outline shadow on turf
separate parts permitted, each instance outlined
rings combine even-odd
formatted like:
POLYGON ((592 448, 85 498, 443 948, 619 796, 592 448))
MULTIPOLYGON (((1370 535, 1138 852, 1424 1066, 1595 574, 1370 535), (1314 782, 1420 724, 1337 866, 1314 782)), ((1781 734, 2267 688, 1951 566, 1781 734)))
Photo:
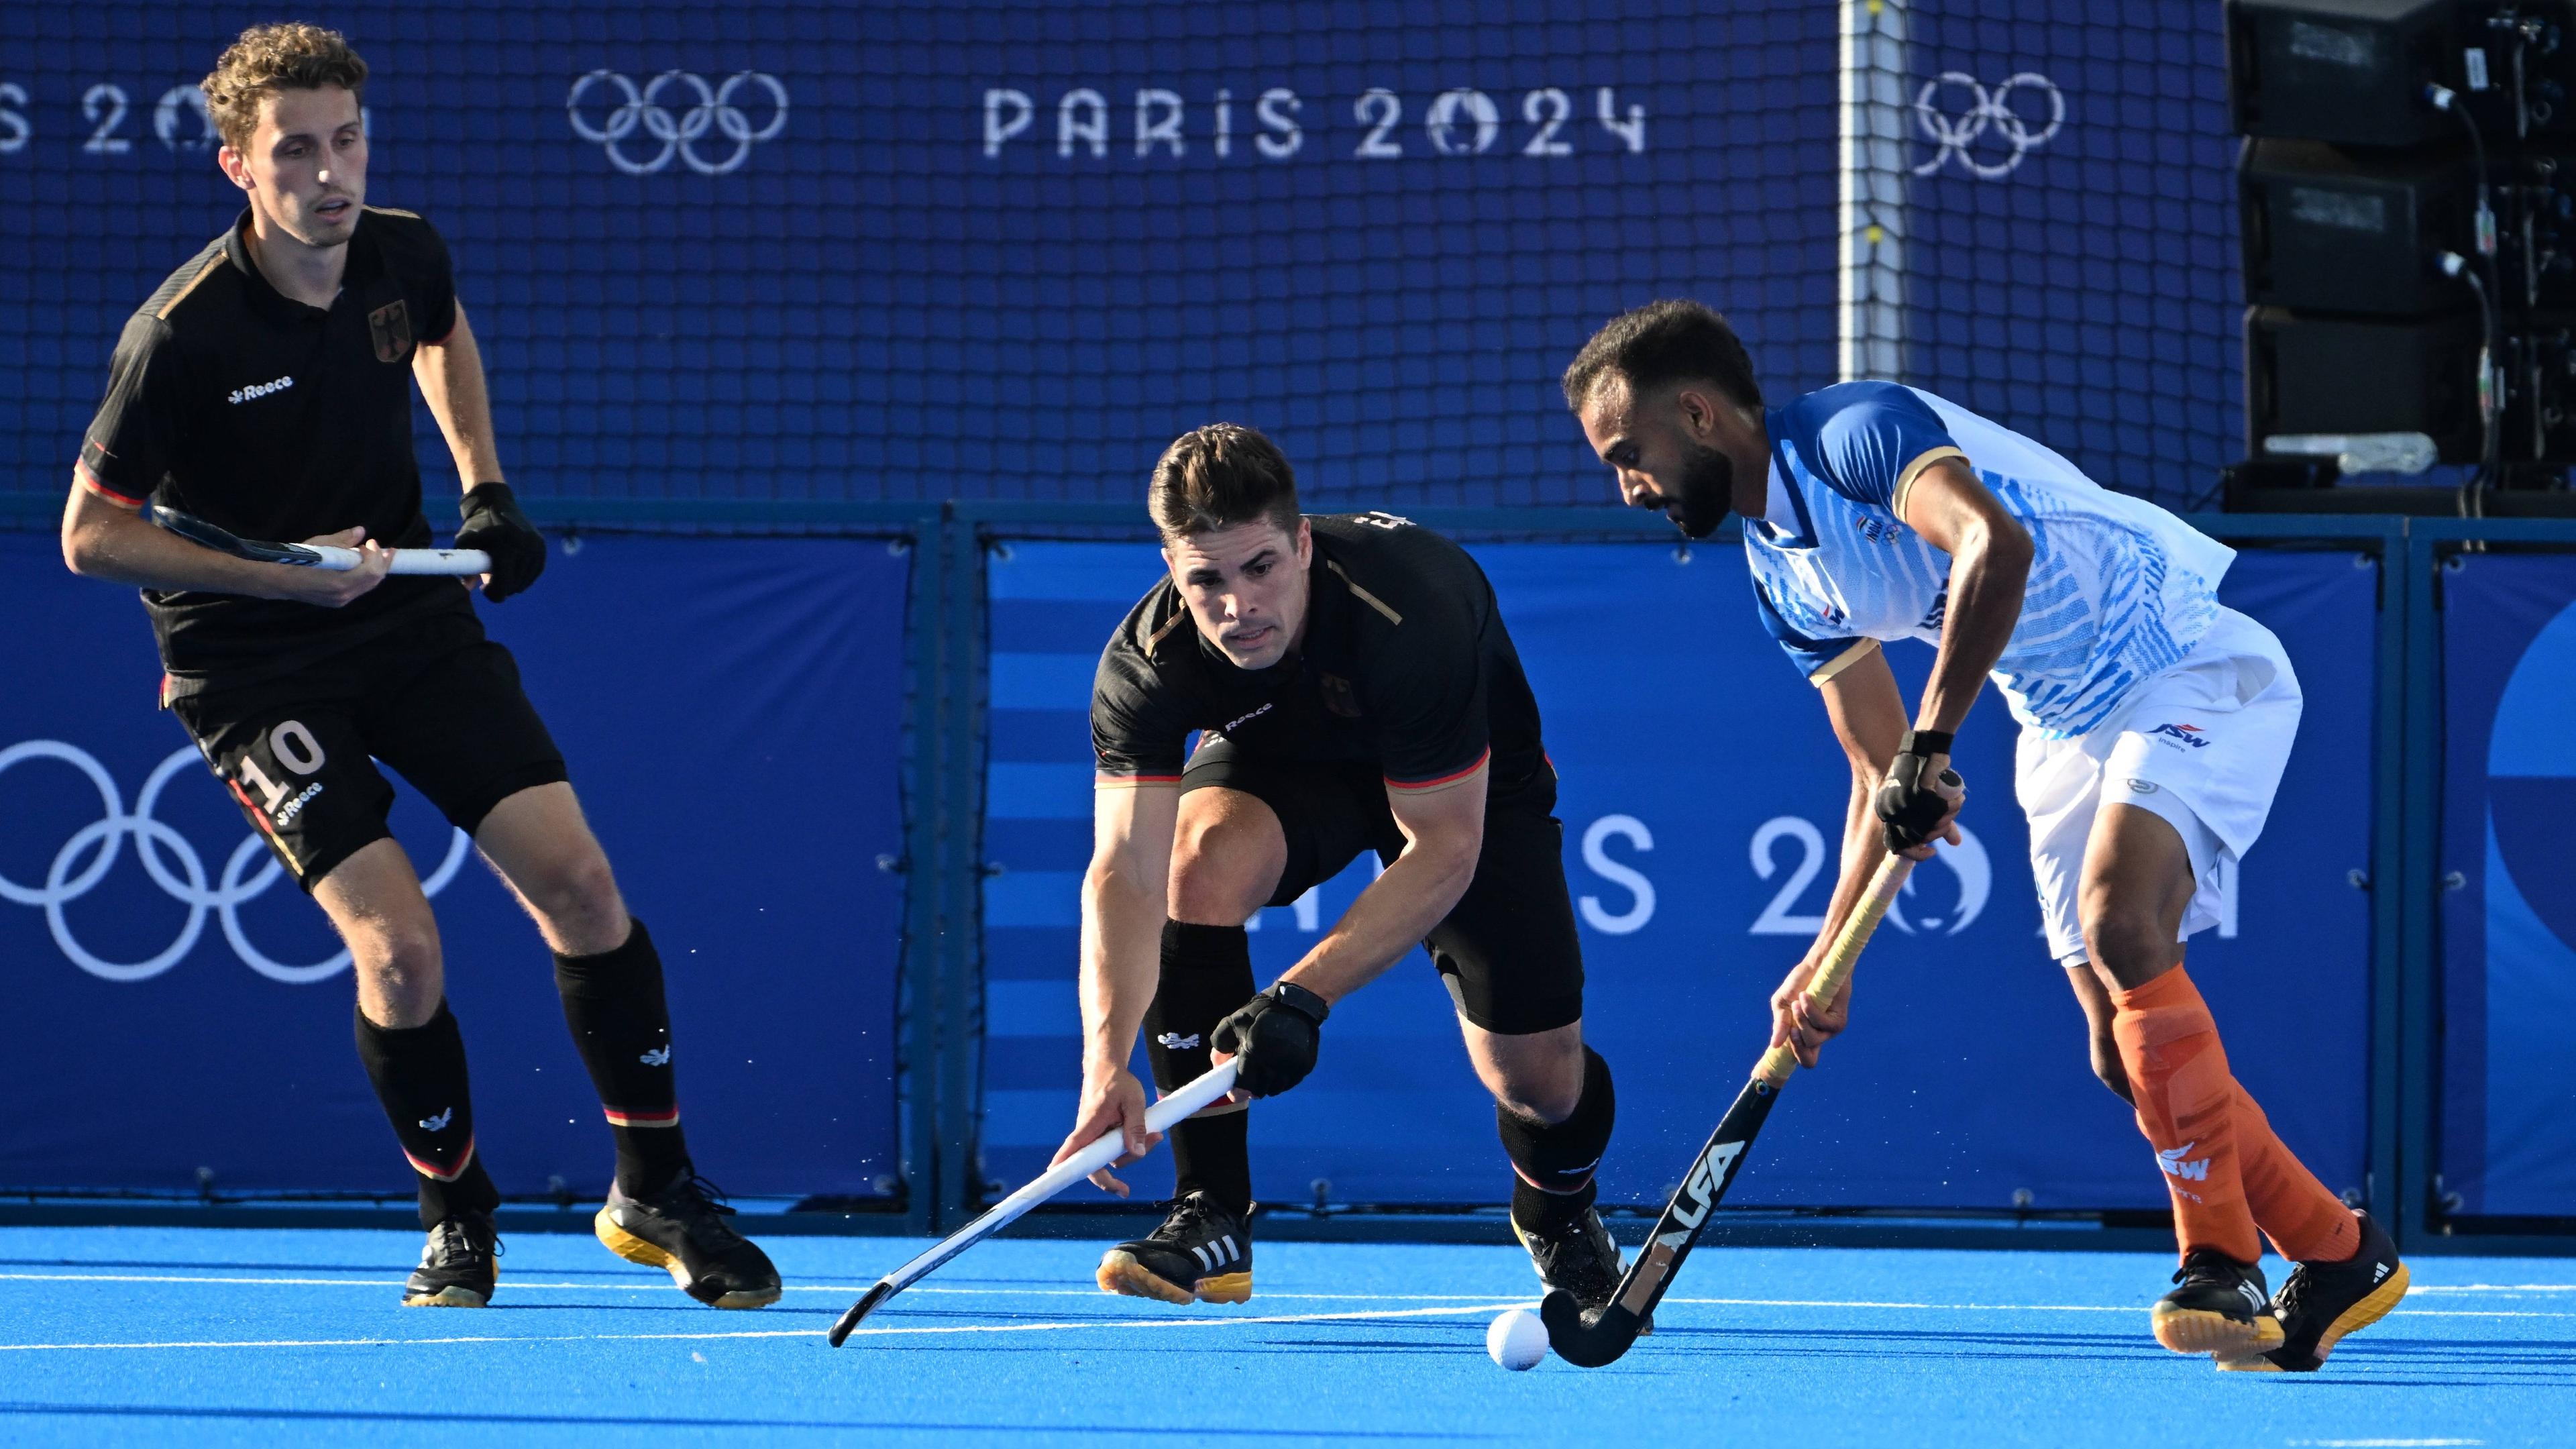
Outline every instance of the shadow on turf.
MULTIPOLYGON (((1678 1327, 1661 1329, 1648 1343, 1668 1343, 1715 1356, 1878 1359, 1913 1357, 1951 1358, 1972 1350, 1980 1359, 2028 1359, 2058 1363, 2071 1358, 2166 1361, 2174 1358, 2143 1335, 1880 1330, 1678 1327)), ((2348 1340, 2319 1374, 2264 1376, 2259 1382, 2348 1387, 2576 1387, 2576 1340, 2456 1341, 2394 1338, 2348 1340)), ((1340 1351, 1385 1351, 1340 1344, 1340 1351)))
POLYGON ((1969 1346, 2006 1352, 1985 1354, 1989 1357, 2017 1356, 2061 1360, 2071 1357, 2126 1358, 2142 1355, 2168 1356, 2147 1334, 2056 1333, 1977 1330, 1954 1331, 1841 1328, 1819 1329, 1661 1326, 1649 1342, 1669 1342, 1736 1351, 1739 1356, 1840 1354, 1851 1357, 1878 1358, 1920 1353, 1945 1357, 1969 1346), (1826 1345, 1853 1344, 1840 1351, 1826 1345))
MULTIPOLYGON (((48 1416, 190 1420, 342 1423, 491 1425, 508 1427, 581 1426, 625 1428, 933 1431, 1000 1434, 1027 1430, 1025 1422, 969 1423, 583 1415, 495 1414, 420 1411, 224 1408, 50 1404, 0 1402, 0 1418, 48 1416)), ((1047 1425, 1048 1431, 1130 1436, 1208 1436, 1206 1427, 1155 1427, 1121 1423, 1109 1425, 1047 1425)), ((1331 1437, 1342 1439, 1412 1439, 1487 1440, 1495 1435, 1420 1430, 1366 1431, 1339 1429, 1331 1437)), ((1314 1439, 1312 1429, 1231 1427, 1224 1431, 1227 1437, 1314 1439)))
POLYGON ((2307 1385, 2339 1384, 2348 1387, 2560 1387, 2576 1387, 2576 1342, 2539 1340, 2457 1342, 2413 1339, 2352 1340, 2337 1349, 2320 1374, 2277 1377, 2283 1382, 2307 1385), (2369 1371, 2366 1377, 2336 1374, 2337 1369, 2369 1371))

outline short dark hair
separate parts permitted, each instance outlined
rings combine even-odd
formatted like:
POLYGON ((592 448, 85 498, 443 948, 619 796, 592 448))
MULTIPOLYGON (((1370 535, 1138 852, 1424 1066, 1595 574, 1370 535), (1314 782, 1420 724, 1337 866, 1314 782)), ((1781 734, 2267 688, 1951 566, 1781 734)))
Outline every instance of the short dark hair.
POLYGON ((1279 447, 1257 430, 1226 422, 1199 427, 1172 442, 1155 465, 1149 491, 1149 510, 1159 531, 1168 539, 1176 540, 1264 518, 1292 532, 1300 517, 1293 470, 1279 447))
POLYGON ((1569 409, 1579 413, 1605 378, 1616 374, 1639 394, 1684 381, 1711 382, 1741 407, 1761 407, 1762 397, 1746 348, 1723 315, 1693 299, 1658 300, 1620 315, 1603 326, 1580 350, 1564 374, 1563 387, 1569 409))
POLYGON ((340 86, 362 101, 369 69, 340 33, 309 24, 289 23, 255 26, 242 32, 200 84, 209 114, 226 144, 238 149, 246 147, 257 126, 262 99, 283 90, 340 86))

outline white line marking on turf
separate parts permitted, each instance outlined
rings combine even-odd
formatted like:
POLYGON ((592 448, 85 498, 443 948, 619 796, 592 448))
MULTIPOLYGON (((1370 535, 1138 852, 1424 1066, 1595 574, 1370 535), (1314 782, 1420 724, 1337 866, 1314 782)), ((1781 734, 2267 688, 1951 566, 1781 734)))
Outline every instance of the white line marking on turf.
POLYGON ((2359 1439, 2293 1439, 2285 1442, 2292 1446, 2311 1446, 2315 1449, 2437 1449, 2441 1446, 2475 1446, 2485 1444, 2484 1440, 2464 1438, 2363 1438, 2359 1439))
MULTIPOLYGON (((334 1340, 156 1341, 81 1343, 0 1344, 0 1352, 168 1349, 221 1349, 448 1345, 616 1341, 685 1341, 824 1337, 823 1329, 503 1336, 497 1335, 408 1338, 380 1337, 334 1340)), ((1402 1319, 1481 1313, 1526 1306, 1526 1301, 1412 1309, 1265 1316, 1109 1320, 973 1325, 882 1326, 856 1329, 851 1336, 939 1335, 1116 1329, 1175 1329, 1402 1319)))
MULTIPOLYGON (((231 1340, 0 1344, 0 1352, 112 1350, 418 1346, 563 1342, 709 1341, 822 1337, 823 1329, 799 1329, 545 1335, 488 1335, 411 1338, 374 1337, 332 1340, 231 1340)), ((1529 1305, 1523 1300, 1400 1309, 1345 1311, 1239 1317, 1147 1318, 960 1325, 886 1325, 857 1329, 852 1336, 951 1335, 1096 1330, 1213 1328, 1312 1323, 1384 1321, 1478 1314, 1529 1305)), ((1667 1303, 1721 1306, 1848 1308, 1935 1311, 2136 1313, 2137 1306, 1948 1304, 1841 1300, 1667 1299, 1667 1303)), ((2291 1441, 2300 1444, 2386 1447, 2474 1445, 2482 1440, 2408 1440, 2291 1441)), ((2399 1310, 2390 1316, 2565 1318, 2572 1314, 2399 1310)), ((1002 1290, 945 1290, 954 1293, 1002 1290)), ((336 1284, 350 1280, 312 1280, 336 1284)))
MULTIPOLYGON (((2143 1311, 2142 1305, 1993 1304, 1863 1300, 1797 1300, 1674 1296, 1661 1301, 1679 1306, 1842 1309, 1933 1312, 2060 1313, 2131 1313, 2143 1311)), ((130 1283, 235 1286, 344 1286, 383 1289, 399 1286, 401 1280, 384 1279, 190 1275, 0 1273, 0 1281, 130 1283)), ((667 1293, 669 1285, 657 1277, 626 1282, 587 1282, 504 1279, 510 1289, 636 1293, 667 1293)), ((1267 1291, 1266 1299, 1290 1302, 1483 1302, 1469 1295, 1291 1293, 1267 1291)), ((1088 1289, 918 1287, 906 1291, 919 1295, 1097 1299, 1103 1295, 1088 1289)), ((2388 1316, 2521 1319, 2576 1319, 2576 1312, 2415 1308, 2399 1308, 2388 1316)), ((2539 1287, 2576 1291, 2576 1284, 2505 1288, 2491 1285, 2460 1285, 2446 1288, 2413 1288, 2409 1297, 2430 1292, 2527 1292, 2539 1287)), ((860 1294, 873 1284, 790 1284, 784 1291, 846 1295, 860 1294)))

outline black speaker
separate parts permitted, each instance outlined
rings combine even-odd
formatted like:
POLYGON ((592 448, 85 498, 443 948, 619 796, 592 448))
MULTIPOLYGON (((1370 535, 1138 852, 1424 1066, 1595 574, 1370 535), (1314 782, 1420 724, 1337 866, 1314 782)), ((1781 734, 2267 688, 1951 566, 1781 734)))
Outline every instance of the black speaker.
POLYGON ((2458 135, 2458 120, 2433 109, 2423 96, 2426 83, 2447 80, 2452 0, 2229 0, 2226 9, 2235 129, 2247 135, 2300 137, 2361 145, 2407 146, 2458 135))
POLYGON ((2451 149, 2372 155, 2367 165, 2324 143, 2273 138, 2248 140, 2239 167, 2244 282, 2248 303, 2348 313, 2413 314, 2469 306, 2474 300, 2462 281, 2442 275, 2434 259, 2444 250, 2472 256, 2474 178, 2466 153, 2451 149))
POLYGON ((2418 432, 2432 436, 2443 462, 2476 462, 2483 445, 2477 403, 2477 362, 2483 328, 2475 312, 2413 322, 2299 315, 2275 307, 2248 308, 2245 324, 2248 448, 2254 458, 2265 458, 2264 439, 2280 434, 2418 432))

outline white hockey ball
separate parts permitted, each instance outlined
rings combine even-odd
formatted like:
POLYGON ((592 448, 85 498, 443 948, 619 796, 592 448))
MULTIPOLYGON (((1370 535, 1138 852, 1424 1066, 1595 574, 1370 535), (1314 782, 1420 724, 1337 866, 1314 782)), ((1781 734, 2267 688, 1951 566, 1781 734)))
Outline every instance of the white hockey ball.
POLYGON ((1489 1327, 1486 1339, 1487 1351, 1496 1364, 1513 1371, 1525 1371, 1535 1366, 1549 1355, 1549 1342, 1546 1329, 1539 1315, 1525 1308, 1512 1308, 1497 1316, 1489 1327))

